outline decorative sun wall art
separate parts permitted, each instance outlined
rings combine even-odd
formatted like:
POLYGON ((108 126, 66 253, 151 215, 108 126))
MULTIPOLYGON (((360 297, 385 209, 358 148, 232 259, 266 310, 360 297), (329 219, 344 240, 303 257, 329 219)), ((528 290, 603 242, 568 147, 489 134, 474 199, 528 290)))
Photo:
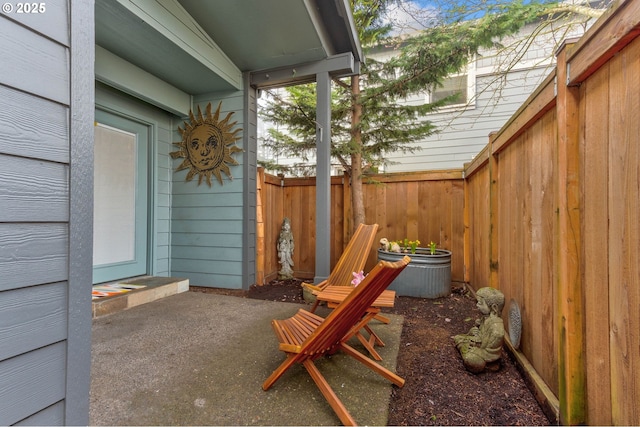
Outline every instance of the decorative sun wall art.
POLYGON ((221 172, 225 173, 229 179, 233 179, 229 166, 239 164, 232 156, 244 150, 234 144, 240 137, 236 135, 242 130, 239 128, 232 130, 237 121, 229 122, 234 112, 229 112, 223 120, 219 120, 221 106, 220 102, 213 116, 211 110, 211 102, 206 108, 204 117, 199 106, 196 118, 190 110, 190 123, 185 121, 183 130, 179 125, 178 130, 182 137, 182 141, 172 143, 180 149, 170 154, 173 159, 184 158, 181 164, 176 168, 175 173, 184 169, 190 169, 186 176, 186 181, 190 181, 198 174, 198 186, 202 183, 203 177, 211 188, 211 176, 215 175, 219 183, 223 185, 221 172))

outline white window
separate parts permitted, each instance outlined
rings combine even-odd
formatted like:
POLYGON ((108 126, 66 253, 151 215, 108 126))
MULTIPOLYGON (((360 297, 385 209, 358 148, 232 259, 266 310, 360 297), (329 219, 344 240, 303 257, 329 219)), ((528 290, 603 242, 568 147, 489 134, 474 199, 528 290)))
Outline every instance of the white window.
POLYGON ((448 97, 454 96, 454 98, 447 101, 445 105, 453 105, 466 104, 467 100, 469 99, 468 94, 467 74, 452 76, 443 81, 443 85, 435 88, 430 92, 430 102, 436 102, 448 97))
POLYGON ((475 105, 475 61, 472 61, 467 68, 460 73, 452 75, 445 79, 441 85, 430 89, 409 95, 405 100, 408 104, 417 105, 424 103, 433 103, 443 99, 452 95, 458 95, 447 101, 441 108, 447 110, 465 108, 473 108, 475 105))

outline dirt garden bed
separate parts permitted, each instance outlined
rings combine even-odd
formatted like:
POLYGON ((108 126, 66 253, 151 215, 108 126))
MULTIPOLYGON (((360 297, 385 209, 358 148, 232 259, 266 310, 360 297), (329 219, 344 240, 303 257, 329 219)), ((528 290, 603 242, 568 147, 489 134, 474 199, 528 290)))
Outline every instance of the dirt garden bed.
MULTIPOLYGON (((473 375, 466 370, 450 336, 466 333, 480 315, 475 306, 475 300, 461 287, 455 287, 450 296, 436 299, 397 297, 394 309, 385 309, 386 312, 405 316, 398 360, 397 373, 406 379, 405 387, 393 389, 389 412, 389 425, 550 425, 549 421, 527 386, 517 367, 504 350, 499 371, 473 375)), ((192 291, 226 294, 258 299, 287 302, 304 303, 299 279, 277 280, 263 286, 253 286, 247 291, 192 287, 192 291)))

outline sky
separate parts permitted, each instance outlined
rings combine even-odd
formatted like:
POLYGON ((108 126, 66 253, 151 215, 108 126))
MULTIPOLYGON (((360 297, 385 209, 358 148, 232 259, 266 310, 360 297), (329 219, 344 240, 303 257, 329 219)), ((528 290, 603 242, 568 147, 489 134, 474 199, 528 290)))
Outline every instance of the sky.
POLYGON ((426 28, 429 16, 433 16, 433 9, 429 7, 427 0, 417 0, 413 1, 405 1, 399 6, 392 6, 388 11, 388 16, 387 20, 393 24, 394 30, 392 33, 393 36, 414 32, 426 28))
MULTIPOLYGON (((426 28, 431 20, 435 18, 440 14, 447 11, 451 14, 450 18, 459 19, 473 19, 478 18, 485 14, 487 7, 508 3, 510 0, 400 0, 397 5, 393 5, 389 8, 388 13, 387 22, 392 23, 395 29, 391 35, 399 35, 414 32, 426 28), (459 8, 460 6, 467 11, 463 15, 459 15, 459 8)), ((526 4, 532 0, 522 0, 526 4)), ((577 0, 568 0, 572 2, 577 0)))

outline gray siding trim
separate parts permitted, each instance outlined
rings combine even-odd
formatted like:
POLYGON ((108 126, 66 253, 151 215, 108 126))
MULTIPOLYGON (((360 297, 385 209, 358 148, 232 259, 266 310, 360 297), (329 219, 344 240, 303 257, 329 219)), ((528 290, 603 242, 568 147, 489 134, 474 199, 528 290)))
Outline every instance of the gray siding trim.
POLYGON ((244 79, 245 90, 244 105, 244 117, 245 117, 243 134, 244 158, 243 164, 244 186, 244 200, 243 207, 244 211, 243 230, 243 269, 242 287, 246 290, 256 282, 256 235, 257 183, 257 92, 250 84, 250 75, 245 72, 244 79))
POLYGON ((70 123, 70 191, 69 204, 70 208, 69 227, 69 300, 67 352, 65 371, 66 394, 64 425, 89 425, 89 401, 91 358, 91 333, 92 315, 90 294, 92 279, 93 210, 93 135, 95 96, 94 70, 95 50, 95 22, 93 1, 75 1, 71 6, 70 35, 71 44, 70 57, 71 84, 70 123))

